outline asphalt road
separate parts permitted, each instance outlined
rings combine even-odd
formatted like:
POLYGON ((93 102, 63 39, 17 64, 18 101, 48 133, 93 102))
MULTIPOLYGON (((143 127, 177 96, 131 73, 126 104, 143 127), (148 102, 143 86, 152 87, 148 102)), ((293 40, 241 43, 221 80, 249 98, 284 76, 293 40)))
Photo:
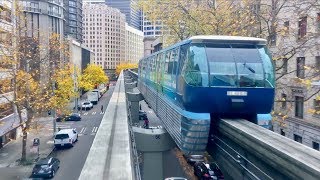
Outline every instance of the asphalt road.
POLYGON ((76 128, 76 130, 79 134, 79 138, 72 148, 56 149, 52 152, 52 156, 57 157, 60 161, 60 169, 56 173, 54 180, 77 180, 80 174, 93 141, 96 133, 98 129, 104 113, 101 113, 101 105, 103 105, 105 110, 108 104, 112 94, 114 87, 115 86, 111 86, 110 88, 99 101, 97 105, 94 105, 93 109, 86 111, 82 111, 81 116, 82 120, 77 122, 64 122, 58 123, 58 127, 65 128, 76 128))

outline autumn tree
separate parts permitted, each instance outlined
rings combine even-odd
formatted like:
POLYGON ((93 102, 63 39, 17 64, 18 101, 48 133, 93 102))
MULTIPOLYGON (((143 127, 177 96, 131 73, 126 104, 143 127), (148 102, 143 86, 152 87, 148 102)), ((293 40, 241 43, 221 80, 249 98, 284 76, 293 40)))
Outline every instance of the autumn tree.
POLYGON ((164 25, 163 30, 165 46, 169 45, 178 41, 180 41, 195 35, 235 35, 250 36, 255 27, 251 27, 255 22, 254 16, 253 16, 248 3, 246 1, 232 0, 200 0, 192 0, 188 1, 182 0, 139 0, 139 6, 143 11, 149 20, 155 23, 158 21, 162 21, 164 25))
POLYGON ((27 25, 28 20, 22 7, 18 1, 13 1, 12 22, 14 26, 12 31, 0 28, 2 34, 0 44, 0 70, 8 73, 7 80, 0 81, 0 98, 6 99, 12 106, 19 119, 20 126, 22 130, 22 152, 21 161, 23 162, 27 159, 26 154, 26 150, 28 133, 37 115, 52 108, 58 101, 64 105, 64 101, 60 100, 68 96, 72 96, 70 81, 68 70, 60 68, 65 67, 64 59, 67 58, 67 48, 61 36, 50 31, 40 32, 40 29, 34 31, 41 36, 34 36, 28 28, 27 25), (55 85, 58 85, 57 89, 55 91, 55 85), (24 116, 26 113, 26 119, 24 116))
POLYGON ((102 83, 107 83, 109 80, 102 68, 100 66, 93 64, 89 64, 84 70, 82 76, 81 74, 80 80, 79 87, 85 89, 83 90, 87 91, 94 89, 97 86, 102 83))
POLYGON ((120 74, 122 70, 127 69, 136 69, 138 68, 138 64, 134 63, 122 63, 118 65, 117 65, 116 69, 116 73, 119 77, 119 73, 120 74))

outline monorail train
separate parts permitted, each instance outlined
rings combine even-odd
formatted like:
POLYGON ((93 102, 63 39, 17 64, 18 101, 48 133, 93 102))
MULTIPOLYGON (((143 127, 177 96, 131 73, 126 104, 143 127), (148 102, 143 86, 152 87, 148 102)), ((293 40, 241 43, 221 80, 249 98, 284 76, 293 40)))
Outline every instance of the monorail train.
POLYGON ((210 128, 210 117, 215 116, 222 118, 245 118, 258 124, 267 126, 271 119, 270 111, 273 105, 275 92, 274 87, 275 82, 273 65, 271 57, 266 47, 266 40, 258 38, 227 36, 195 36, 155 53, 145 57, 139 61, 138 83, 138 87, 146 100, 151 106, 181 150, 187 154, 197 154, 205 151, 208 139, 210 128))

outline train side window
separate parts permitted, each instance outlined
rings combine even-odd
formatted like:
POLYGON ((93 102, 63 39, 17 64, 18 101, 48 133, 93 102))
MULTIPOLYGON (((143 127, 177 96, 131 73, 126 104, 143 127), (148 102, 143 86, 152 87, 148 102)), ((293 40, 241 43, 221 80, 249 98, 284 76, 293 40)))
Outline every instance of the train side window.
POLYGON ((179 58, 179 64, 178 71, 178 75, 180 75, 185 64, 185 60, 187 59, 188 55, 189 44, 185 44, 187 45, 183 45, 180 47, 179 58))
POLYGON ((208 87, 209 85, 209 81, 208 66, 206 54, 205 49, 203 44, 193 44, 189 49, 188 60, 184 63, 186 63, 183 73, 183 76, 185 80, 188 84, 193 86, 208 87))

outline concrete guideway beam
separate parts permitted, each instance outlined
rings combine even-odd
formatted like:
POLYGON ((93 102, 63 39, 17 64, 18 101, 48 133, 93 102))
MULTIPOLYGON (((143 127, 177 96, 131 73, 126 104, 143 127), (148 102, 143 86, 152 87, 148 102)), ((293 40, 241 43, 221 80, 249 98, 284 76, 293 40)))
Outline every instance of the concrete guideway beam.
POLYGON ((124 179, 131 180, 134 176, 134 172, 132 167, 131 148, 128 121, 126 102, 125 92, 124 87, 124 80, 122 72, 119 77, 113 93, 108 106, 102 120, 94 140, 91 147, 85 163, 78 180, 84 180, 93 179, 98 180, 113 179, 111 180, 124 179))
POLYGON ((214 140, 215 144, 211 145, 210 152, 222 167, 221 168, 227 172, 231 178, 239 179, 241 177, 245 179, 254 179, 255 176, 259 178, 266 179, 319 179, 320 175, 320 152, 314 150, 308 147, 252 123, 242 119, 223 119, 218 122, 218 130, 219 132, 214 140))

